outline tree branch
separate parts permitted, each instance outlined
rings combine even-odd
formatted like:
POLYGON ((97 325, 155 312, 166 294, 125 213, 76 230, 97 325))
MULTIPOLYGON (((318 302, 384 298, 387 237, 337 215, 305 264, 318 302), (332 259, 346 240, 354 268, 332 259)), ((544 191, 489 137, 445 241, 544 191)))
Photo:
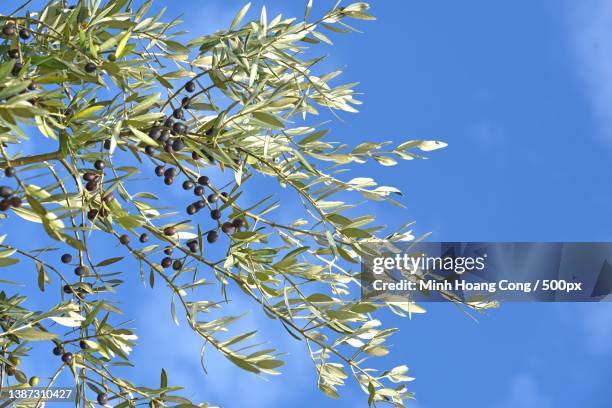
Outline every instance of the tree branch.
MULTIPOLYGON (((36 163, 53 160, 57 160, 62 158, 61 151, 58 151, 28 156, 12 159, 10 160, 10 164, 13 167, 18 167, 30 164, 36 163)), ((9 166, 9 163, 6 161, 0 161, 0 169, 3 169, 9 166)))

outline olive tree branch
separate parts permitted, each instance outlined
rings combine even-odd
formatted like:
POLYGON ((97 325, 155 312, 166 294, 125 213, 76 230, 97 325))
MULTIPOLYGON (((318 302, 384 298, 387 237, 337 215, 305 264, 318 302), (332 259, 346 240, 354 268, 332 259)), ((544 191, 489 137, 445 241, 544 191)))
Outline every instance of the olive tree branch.
POLYGON ((10 166, 15 167, 19 167, 31 164, 39 163, 47 161, 58 160, 62 158, 62 152, 58 150, 58 151, 34 155, 21 157, 10 159, 10 164, 8 160, 0 161, 0 169, 4 169, 10 166))

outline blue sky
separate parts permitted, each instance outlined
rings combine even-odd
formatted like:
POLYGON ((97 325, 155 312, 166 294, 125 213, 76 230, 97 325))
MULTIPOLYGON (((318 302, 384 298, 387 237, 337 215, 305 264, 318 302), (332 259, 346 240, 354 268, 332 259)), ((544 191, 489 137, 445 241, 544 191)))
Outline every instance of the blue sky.
MULTIPOLYGON (((406 210, 375 204, 369 210, 388 226, 416 219, 416 233, 433 232, 434 240, 523 241, 612 241, 612 195, 610 169, 612 143, 612 4, 604 0, 568 1, 539 0, 506 2, 433 0, 427 2, 397 1, 376 2, 372 10, 379 20, 359 25, 365 33, 334 38, 336 46, 320 49, 329 56, 327 65, 344 67, 346 82, 358 81, 364 104, 359 115, 344 115, 332 125, 334 137, 353 144, 366 140, 440 139, 450 144, 447 149, 430 154, 430 160, 403 163, 394 169, 363 166, 358 171, 404 190, 406 210)), ((413 320, 394 320, 402 332, 394 338, 390 362, 410 365, 417 408, 460 407, 527 408, 610 407, 609 380, 612 375, 612 307, 608 304, 508 304, 473 321, 448 304, 427 305, 428 313, 413 320)), ((142 344, 134 353, 136 368, 130 372, 133 379, 157 383, 160 367, 167 367, 172 382, 188 385, 192 396, 230 407, 279 407, 285 405, 331 407, 365 406, 364 399, 354 387, 345 390, 340 401, 329 400, 316 390, 315 374, 301 346, 254 309, 243 325, 259 327, 290 355, 285 374, 266 381, 235 369, 212 352, 208 358, 209 374, 204 376, 198 362, 200 342, 181 325, 177 335, 167 336, 175 328, 169 316, 169 300, 162 289, 148 290, 134 284, 125 306, 137 320, 142 344)), ((172 1, 170 16, 181 15, 194 35, 228 26, 241 1, 172 1)), ((270 14, 303 15, 303 2, 254 1, 254 8, 266 3, 270 14)), ((239 299, 230 306, 237 311, 253 307, 239 299)), ((315 0, 315 10, 334 3, 315 0)))

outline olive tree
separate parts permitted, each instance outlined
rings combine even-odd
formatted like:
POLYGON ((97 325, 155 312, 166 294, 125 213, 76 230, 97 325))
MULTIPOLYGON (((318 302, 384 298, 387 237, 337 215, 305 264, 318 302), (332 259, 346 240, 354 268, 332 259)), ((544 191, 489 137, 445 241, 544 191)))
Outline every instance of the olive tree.
POLYGON ((72 6, 53 0, 39 10, 30 10, 31 1, 13 5, 15 12, 1 16, 0 111, 0 267, 22 269, 22 280, 56 305, 44 311, 29 310, 27 297, 4 279, 0 296, 0 355, 2 391, 30 386, 52 386, 62 371, 73 373, 78 406, 111 405, 118 406, 207 406, 184 398, 162 368, 160 385, 141 386, 114 373, 115 366, 128 365, 138 332, 120 325, 114 300, 130 295, 121 291, 124 277, 108 271, 107 266, 119 267, 133 257, 145 285, 163 285, 169 292, 170 314, 175 321, 184 320, 202 340, 203 351, 215 350, 241 369, 260 375, 278 374, 283 364, 281 352, 261 345, 255 332, 238 333, 231 324, 240 317, 222 313, 232 287, 304 345, 313 360, 313 383, 332 398, 347 381, 356 381, 370 405, 387 404, 402 406, 411 395, 406 366, 379 368, 374 358, 388 354, 387 340, 397 329, 383 326, 373 315, 382 307, 403 316, 424 311, 412 303, 367 302, 359 298, 359 261, 363 243, 375 240, 403 241, 413 239, 408 224, 389 234, 361 209, 356 204, 373 200, 394 203, 399 190, 366 177, 347 177, 347 171, 370 160, 386 166, 421 157, 418 153, 446 146, 441 142, 417 140, 396 144, 378 141, 349 146, 328 140, 326 124, 313 120, 320 110, 356 113, 355 84, 336 84, 340 71, 320 72, 322 57, 313 56, 312 44, 331 43, 329 36, 355 31, 350 20, 371 20, 366 3, 338 5, 318 17, 311 17, 311 1, 301 19, 268 16, 265 8, 248 22, 249 4, 240 9, 229 28, 186 41, 178 20, 162 21, 162 13, 150 14, 151 1, 83 0, 72 6), (17 247, 10 238, 20 232, 2 225, 14 221, 36 224, 58 245, 54 248, 17 247), (20 370, 20 360, 28 358, 33 347, 46 346, 58 369, 54 377, 42 379, 20 370), (150 191, 142 191, 142 179, 194 192, 193 198, 175 211, 150 191), (119 247, 112 257, 97 250, 91 241, 102 234, 119 247), (21 148, 27 140, 55 142, 56 148, 31 154, 21 148), (276 208, 290 204, 294 220, 284 223, 276 208), (256 187, 273 179, 278 191, 256 187), (249 199, 240 196, 250 187, 249 199))

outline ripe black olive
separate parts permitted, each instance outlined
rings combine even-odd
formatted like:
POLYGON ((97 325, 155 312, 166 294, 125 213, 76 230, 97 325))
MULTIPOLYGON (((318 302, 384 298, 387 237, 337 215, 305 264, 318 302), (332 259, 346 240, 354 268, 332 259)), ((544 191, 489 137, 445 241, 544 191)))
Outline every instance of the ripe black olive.
POLYGON ((86 73, 90 73, 90 74, 95 72, 97 68, 97 65, 92 62, 90 62, 86 64, 84 68, 86 73))
POLYGON ((207 240, 209 243, 213 243, 217 241, 218 237, 218 233, 215 231, 209 231, 207 235, 207 240))
POLYGON ((245 224, 245 221, 241 218, 235 218, 232 223, 235 228, 238 229, 242 228, 245 224))

